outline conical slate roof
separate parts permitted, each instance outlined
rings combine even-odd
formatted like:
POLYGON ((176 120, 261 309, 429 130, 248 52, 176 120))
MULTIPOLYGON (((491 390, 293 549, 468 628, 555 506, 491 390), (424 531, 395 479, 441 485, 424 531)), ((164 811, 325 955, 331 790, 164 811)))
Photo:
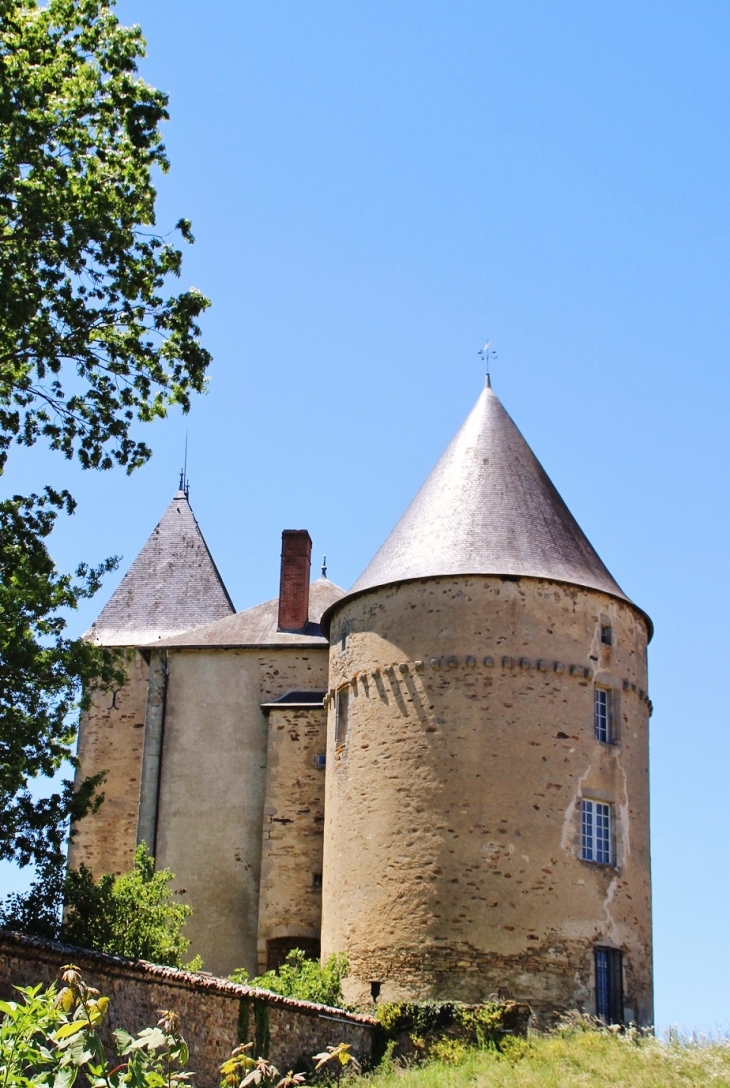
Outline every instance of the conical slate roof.
POLYGON ((393 531, 347 595, 405 580, 437 576, 469 574, 496 574, 544 578, 589 587, 628 600, 593 548, 493 390, 488 386, 393 531))
POLYGON ((85 637, 104 646, 137 646, 152 643, 231 615, 235 610, 192 511, 185 491, 180 490, 175 495, 160 521, 114 593, 85 637))

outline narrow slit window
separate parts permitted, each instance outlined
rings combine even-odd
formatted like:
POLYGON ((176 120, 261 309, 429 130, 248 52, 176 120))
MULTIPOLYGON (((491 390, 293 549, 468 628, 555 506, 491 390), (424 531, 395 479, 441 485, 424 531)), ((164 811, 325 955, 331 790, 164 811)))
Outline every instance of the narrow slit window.
POLYGON ((347 736, 349 712, 349 692, 346 688, 339 691, 337 695, 336 706, 335 737, 336 748, 344 746, 347 736))
POLYGON ((595 980, 596 1016, 607 1024, 620 1024, 624 1023, 623 1002, 623 973, 622 954, 619 949, 596 946, 594 950, 595 960, 595 980))
POLYGON ((612 825, 611 808, 609 804, 597 801, 582 799, 582 831, 581 854, 583 860, 608 865, 612 864, 612 825))
POLYGON ((605 624, 601 624, 601 643, 608 646, 613 646, 613 634, 611 625, 605 624))
POLYGON ((612 716, 611 693, 607 688, 596 687, 594 698, 594 726, 596 739, 604 743, 612 743, 612 716))

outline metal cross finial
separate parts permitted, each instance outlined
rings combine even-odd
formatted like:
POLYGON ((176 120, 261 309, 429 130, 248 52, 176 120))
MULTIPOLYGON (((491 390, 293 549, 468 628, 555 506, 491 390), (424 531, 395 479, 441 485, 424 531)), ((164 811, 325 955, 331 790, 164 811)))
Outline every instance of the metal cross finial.
POLYGON ((321 569, 322 577, 327 578, 327 559, 326 554, 323 558, 323 561, 321 569))
POLYGON ((497 354, 495 350, 491 348, 491 341, 488 340, 478 353, 482 359, 486 369, 486 386, 491 388, 490 369, 490 359, 497 359, 497 354))

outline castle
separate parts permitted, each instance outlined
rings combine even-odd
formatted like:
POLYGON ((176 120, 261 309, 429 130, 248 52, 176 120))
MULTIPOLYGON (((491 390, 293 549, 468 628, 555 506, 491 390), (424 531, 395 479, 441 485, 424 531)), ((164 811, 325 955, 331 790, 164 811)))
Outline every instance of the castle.
POLYGON ((344 994, 352 1002, 434 997, 478 1001, 496 993, 529 1002, 543 1023, 558 1011, 577 1007, 613 1022, 653 1022, 649 835, 647 647, 652 622, 620 589, 582 532, 489 384, 388 539, 348 593, 323 576, 310 583, 311 539, 304 529, 283 532, 279 597, 237 614, 193 516, 185 489, 179 492, 86 637, 131 651, 128 682, 112 695, 96 695, 80 726, 80 775, 106 770, 105 801, 96 815, 79 822, 69 861, 112 873, 130 869, 136 844, 145 840, 160 866, 171 867, 194 910, 187 932, 209 971, 222 974, 242 965, 252 974, 280 964, 294 946, 314 956, 346 952, 350 966, 344 994))

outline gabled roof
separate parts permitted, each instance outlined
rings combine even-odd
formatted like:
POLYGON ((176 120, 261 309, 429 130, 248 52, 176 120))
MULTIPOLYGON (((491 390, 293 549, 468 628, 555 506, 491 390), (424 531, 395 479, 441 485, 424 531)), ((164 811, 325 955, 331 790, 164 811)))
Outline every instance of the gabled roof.
POLYGON ((278 598, 269 601, 202 627, 173 636, 162 641, 159 645, 168 648, 222 647, 327 646, 328 642, 320 627, 320 620, 324 611, 344 596, 344 590, 323 576, 310 584, 309 613, 309 622, 304 632, 278 631, 278 598))
POLYGON ((544 578, 597 589, 622 599, 627 598, 588 541, 532 451, 491 388, 484 388, 475 406, 382 547, 346 596, 375 587, 425 577, 470 574, 493 574, 544 578))
POLYGON ((85 637, 99 644, 109 646, 137 646, 152 643, 232 614, 235 610, 191 509, 186 492, 179 490, 156 527, 110 599, 85 637))

